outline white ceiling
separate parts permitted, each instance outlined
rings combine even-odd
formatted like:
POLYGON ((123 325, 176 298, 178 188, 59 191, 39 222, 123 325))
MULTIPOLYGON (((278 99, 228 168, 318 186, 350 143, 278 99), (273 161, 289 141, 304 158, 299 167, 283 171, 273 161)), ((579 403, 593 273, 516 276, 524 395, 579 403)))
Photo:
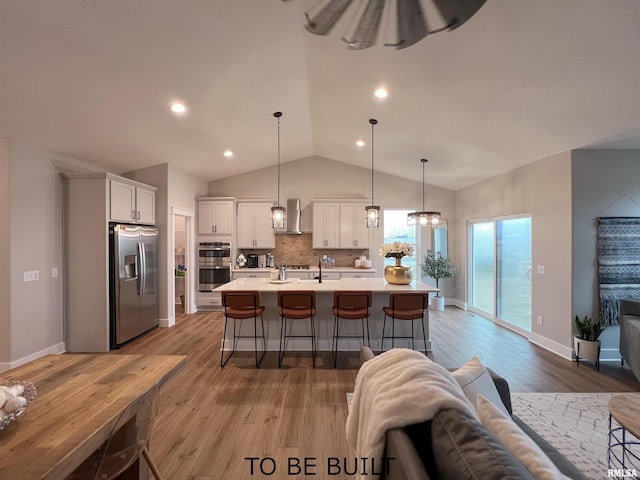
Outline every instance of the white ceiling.
POLYGON ((128 1, 52 0, 0 0, 0 136, 39 145, 119 173, 168 162, 208 181, 276 164, 276 124, 272 113, 281 109, 281 156, 283 162, 315 155, 369 168, 371 163, 369 118, 375 117, 375 170, 421 180, 421 158, 428 158, 427 183, 456 189, 556 153, 582 147, 640 148, 640 0, 489 0, 472 19, 457 30, 433 35, 402 51, 380 46, 360 51, 349 51, 341 40, 347 20, 340 23, 329 37, 317 37, 304 30, 305 0, 132 0, 128 1), (190 110, 180 118, 168 111, 173 100, 184 100, 190 110), (379 84, 388 87, 391 95, 383 102, 371 95, 379 84), (228 147, 236 153, 230 160, 221 155, 228 147), (362 150, 354 146, 358 137, 368 142, 362 150))

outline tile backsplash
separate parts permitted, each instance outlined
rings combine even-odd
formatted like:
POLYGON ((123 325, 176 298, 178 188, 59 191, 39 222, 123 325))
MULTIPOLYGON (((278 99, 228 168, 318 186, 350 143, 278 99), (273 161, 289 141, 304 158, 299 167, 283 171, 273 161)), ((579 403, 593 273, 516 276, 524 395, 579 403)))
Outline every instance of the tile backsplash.
POLYGON ((242 249, 242 252, 245 256, 250 253, 261 254, 273 253, 275 260, 277 266, 283 262, 287 265, 303 265, 318 266, 319 257, 323 255, 335 259, 335 267, 350 267, 354 266, 355 259, 362 255, 370 257, 369 249, 316 249, 312 248, 312 233, 304 233, 300 235, 280 234, 276 234, 275 239, 275 248, 271 250, 261 249, 242 249))

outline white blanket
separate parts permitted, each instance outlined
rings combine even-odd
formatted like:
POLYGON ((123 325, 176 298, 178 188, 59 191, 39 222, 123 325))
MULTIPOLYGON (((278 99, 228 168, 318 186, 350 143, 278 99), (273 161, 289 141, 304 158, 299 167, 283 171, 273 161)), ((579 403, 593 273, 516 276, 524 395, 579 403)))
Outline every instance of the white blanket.
MULTIPOLYGON (((419 352, 407 349, 392 349, 364 363, 361 367, 357 376, 352 405, 346 424, 346 434, 348 443, 355 451, 358 458, 366 457, 375 459, 377 465, 384 454, 386 432, 391 429, 431 420, 440 409, 454 408, 467 413, 472 416, 476 416, 474 409, 451 373, 419 352)), ((368 472, 367 479, 372 479, 371 472, 368 472)))

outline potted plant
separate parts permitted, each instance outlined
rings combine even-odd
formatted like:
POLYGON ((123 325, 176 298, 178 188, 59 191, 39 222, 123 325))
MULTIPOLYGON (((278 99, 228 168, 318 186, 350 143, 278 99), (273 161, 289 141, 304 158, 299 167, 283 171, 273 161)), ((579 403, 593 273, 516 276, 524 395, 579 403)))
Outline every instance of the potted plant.
MULTIPOLYGON (((442 279, 453 277, 458 273, 451 259, 447 257, 443 257, 440 252, 434 252, 429 249, 424 258, 422 265, 422 272, 424 276, 428 276, 435 279, 437 288, 439 289, 439 280, 442 279)), ((435 310, 443 311, 445 298, 438 292, 435 296, 431 298, 431 308, 435 310)))
POLYGON ((599 370, 600 341, 598 338, 605 328, 598 322, 594 322, 592 318, 587 315, 581 320, 577 314, 574 320, 578 334, 574 336, 574 348, 576 356, 576 361, 578 365, 580 358, 595 362, 597 370, 599 370))

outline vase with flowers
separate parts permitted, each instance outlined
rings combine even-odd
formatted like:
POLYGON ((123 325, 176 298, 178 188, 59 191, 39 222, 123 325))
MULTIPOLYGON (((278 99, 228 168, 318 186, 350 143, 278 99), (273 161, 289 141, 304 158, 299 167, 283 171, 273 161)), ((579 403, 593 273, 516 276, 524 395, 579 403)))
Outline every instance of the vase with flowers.
POLYGON ((395 258, 395 265, 387 265, 384 270, 384 277, 387 282, 391 284, 398 284, 402 285, 411 283, 413 279, 413 269, 409 266, 402 265, 401 260, 404 256, 413 256, 414 252, 414 247, 408 243, 395 241, 391 243, 383 244, 379 250, 379 256, 387 258, 395 258))

